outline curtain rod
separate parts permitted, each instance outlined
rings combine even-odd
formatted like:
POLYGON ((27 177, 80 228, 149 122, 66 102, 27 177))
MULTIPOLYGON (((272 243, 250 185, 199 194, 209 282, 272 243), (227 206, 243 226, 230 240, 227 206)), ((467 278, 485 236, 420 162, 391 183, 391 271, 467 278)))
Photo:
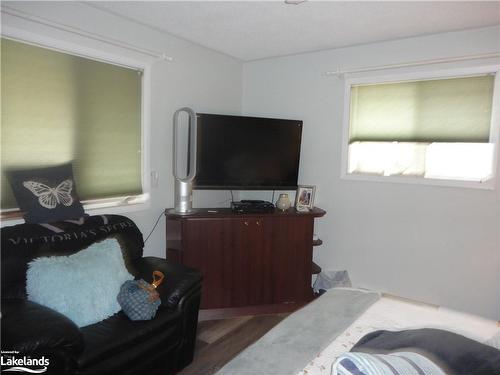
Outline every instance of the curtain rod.
POLYGON ((488 58, 500 57, 500 52, 493 53, 489 53, 472 55, 461 56, 446 58, 424 60, 412 62, 376 66, 342 70, 338 67, 336 71, 327 71, 322 74, 328 76, 335 76, 338 78, 342 78, 343 74, 347 74, 365 72, 373 71, 417 66, 435 64, 481 59, 488 58))
POLYGON ((1 12, 9 15, 30 21, 54 28, 63 31, 108 44, 153 57, 163 60, 169 61, 173 61, 173 57, 169 56, 164 52, 160 52, 136 46, 132 44, 116 39, 108 37, 95 33, 90 32, 71 26, 56 22, 37 16, 32 15, 4 5, 2 5, 1 12))

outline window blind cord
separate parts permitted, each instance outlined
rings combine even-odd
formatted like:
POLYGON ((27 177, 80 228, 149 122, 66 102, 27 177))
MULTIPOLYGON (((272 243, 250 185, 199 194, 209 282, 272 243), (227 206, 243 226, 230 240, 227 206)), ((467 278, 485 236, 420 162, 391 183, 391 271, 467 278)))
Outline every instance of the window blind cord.
POLYGON ((231 190, 230 189, 231 199, 231 203, 234 203, 233 191, 231 190))
POLYGON ((144 241, 144 243, 146 243, 156 228, 162 216, 166 214, 165 213, 164 210, 159 216, 156 221, 152 229, 144 241))
POLYGON ((273 190, 272 194, 272 198, 271 203, 274 203, 275 190, 273 190))

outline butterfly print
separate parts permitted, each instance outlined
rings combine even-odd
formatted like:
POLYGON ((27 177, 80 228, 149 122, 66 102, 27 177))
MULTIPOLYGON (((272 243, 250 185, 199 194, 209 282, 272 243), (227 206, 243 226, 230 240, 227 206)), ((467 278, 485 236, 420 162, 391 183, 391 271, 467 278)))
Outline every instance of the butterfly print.
POLYGON ((42 206, 49 209, 54 209, 58 204, 62 204, 65 206, 71 206, 73 203, 73 199, 71 193, 73 185, 73 180, 68 179, 61 182, 57 187, 53 188, 42 183, 37 182, 33 181, 24 181, 23 186, 29 190, 37 197, 40 204, 42 206))

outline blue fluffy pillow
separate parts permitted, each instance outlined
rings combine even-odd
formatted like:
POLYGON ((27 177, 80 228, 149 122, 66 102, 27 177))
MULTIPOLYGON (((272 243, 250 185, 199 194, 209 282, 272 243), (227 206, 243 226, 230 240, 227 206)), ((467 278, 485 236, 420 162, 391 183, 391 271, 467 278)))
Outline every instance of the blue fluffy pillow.
POLYGON ((29 300, 51 308, 65 315, 81 327, 95 323, 107 318, 121 310, 116 298, 123 283, 134 278, 126 269, 120 247, 116 239, 109 239, 96 243, 77 253, 69 256, 58 256, 38 258, 28 264, 27 279, 27 292, 29 300))

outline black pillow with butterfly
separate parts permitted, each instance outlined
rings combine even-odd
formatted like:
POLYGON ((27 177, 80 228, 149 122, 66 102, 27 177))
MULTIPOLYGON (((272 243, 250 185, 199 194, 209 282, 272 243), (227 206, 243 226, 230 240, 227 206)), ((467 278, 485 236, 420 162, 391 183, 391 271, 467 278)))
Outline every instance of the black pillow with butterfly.
POLYGON ((24 218, 27 223, 47 223, 70 219, 79 218, 85 216, 84 210, 77 193, 73 175, 72 163, 62 164, 57 166, 33 169, 29 169, 11 170, 6 173, 19 207, 21 211, 25 212, 24 218))

